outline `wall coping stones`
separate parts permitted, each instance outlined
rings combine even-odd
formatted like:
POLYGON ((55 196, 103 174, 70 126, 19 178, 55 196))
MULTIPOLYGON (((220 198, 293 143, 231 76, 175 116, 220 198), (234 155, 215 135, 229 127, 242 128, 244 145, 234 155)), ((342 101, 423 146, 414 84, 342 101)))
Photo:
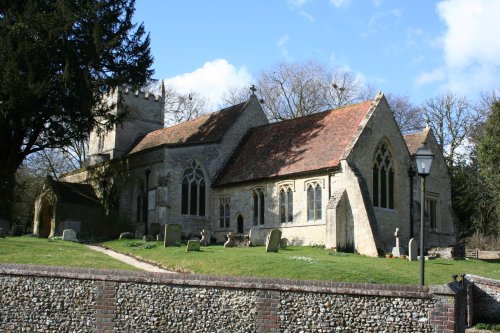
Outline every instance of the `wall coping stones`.
POLYGON ((456 283, 451 283, 447 285, 426 287, 410 285, 397 285, 315 281, 245 277, 203 275, 179 273, 161 273, 79 268, 14 264, 0 264, 0 275, 61 278, 84 280, 84 279, 130 283, 134 282, 156 284, 195 286, 201 286, 219 288, 244 289, 259 289, 279 291, 291 291, 350 295, 357 296, 381 296, 386 297, 425 298, 432 299, 434 294, 445 295, 455 295, 459 290, 454 291, 456 283))
POLYGON ((500 280, 497 280, 480 276, 475 275, 471 274, 466 274, 464 279, 477 283, 475 282, 491 286, 500 287, 500 280))

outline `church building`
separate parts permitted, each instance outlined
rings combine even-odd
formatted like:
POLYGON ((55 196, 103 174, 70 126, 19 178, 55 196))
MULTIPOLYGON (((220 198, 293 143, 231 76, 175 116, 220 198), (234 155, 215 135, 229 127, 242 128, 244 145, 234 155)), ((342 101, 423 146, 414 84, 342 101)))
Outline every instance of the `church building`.
MULTIPOLYGON (((401 244, 408 244, 409 238, 419 238, 420 218, 420 177, 414 173, 413 154, 424 141, 432 150, 435 156, 431 172, 427 179, 425 210, 426 247, 455 245, 456 231, 451 204, 450 177, 441 151, 430 128, 410 135, 402 135, 383 94, 378 94, 374 99, 336 109, 270 124, 254 91, 247 101, 164 129, 163 97, 120 88, 109 97, 115 102, 121 98, 122 102, 115 112, 126 112, 125 120, 106 133, 93 132, 90 137, 90 165, 64 176, 62 184, 86 184, 86 192, 90 186, 101 203, 103 212, 117 221, 117 232, 129 230, 145 230, 145 225, 174 223, 182 225, 182 233, 186 238, 198 236, 203 228, 218 242, 224 242, 229 232, 248 234, 251 229, 254 243, 263 244, 270 229, 280 229, 291 244, 316 245, 373 256, 387 252, 395 245, 394 232, 399 227, 401 244)), ((66 224, 83 234, 90 222, 77 214, 82 209, 74 209, 75 217, 41 210, 51 191, 48 185, 36 202, 34 227, 36 234, 39 229, 49 236, 60 235, 66 224)))

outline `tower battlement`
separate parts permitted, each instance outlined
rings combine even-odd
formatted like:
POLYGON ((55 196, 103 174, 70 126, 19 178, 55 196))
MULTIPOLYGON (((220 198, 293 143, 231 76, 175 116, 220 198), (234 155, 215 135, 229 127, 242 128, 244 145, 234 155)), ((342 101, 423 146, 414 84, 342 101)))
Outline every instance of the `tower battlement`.
POLYGON ((143 98, 143 99, 152 101, 157 102, 161 102, 164 98, 165 97, 161 95, 157 95, 153 93, 137 89, 133 89, 129 87, 125 86, 123 87, 118 88, 118 91, 126 95, 134 96, 138 98, 143 98))

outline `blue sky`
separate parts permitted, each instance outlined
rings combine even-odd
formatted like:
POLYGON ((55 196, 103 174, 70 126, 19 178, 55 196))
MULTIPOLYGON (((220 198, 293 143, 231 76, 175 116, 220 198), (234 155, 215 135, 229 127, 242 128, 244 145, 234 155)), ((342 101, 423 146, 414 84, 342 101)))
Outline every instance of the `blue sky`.
POLYGON ((329 66, 337 66, 348 70, 380 91, 408 95, 416 105, 447 90, 474 96, 481 91, 500 87, 500 39, 499 34, 500 0, 445 0, 441 1, 373 0, 257 0, 249 1, 227 0, 137 0, 135 20, 144 23, 151 36, 156 79, 163 79, 183 92, 198 91, 215 103, 228 86, 246 86, 255 82, 260 72, 282 61, 298 62, 314 60, 329 66))

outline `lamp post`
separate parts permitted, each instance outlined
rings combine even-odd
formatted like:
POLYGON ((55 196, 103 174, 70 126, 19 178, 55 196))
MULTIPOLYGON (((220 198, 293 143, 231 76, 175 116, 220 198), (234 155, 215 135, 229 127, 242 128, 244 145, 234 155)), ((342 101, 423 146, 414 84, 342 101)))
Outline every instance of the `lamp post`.
POLYGON ((427 147, 425 142, 423 142, 421 147, 418 148, 415 154, 415 159, 417 168, 417 172, 420 176, 422 181, 421 191, 421 195, 420 234, 420 285, 423 286, 424 284, 424 222, 424 215, 426 183, 426 178, 429 174, 434 156, 432 153, 431 149, 427 147))

